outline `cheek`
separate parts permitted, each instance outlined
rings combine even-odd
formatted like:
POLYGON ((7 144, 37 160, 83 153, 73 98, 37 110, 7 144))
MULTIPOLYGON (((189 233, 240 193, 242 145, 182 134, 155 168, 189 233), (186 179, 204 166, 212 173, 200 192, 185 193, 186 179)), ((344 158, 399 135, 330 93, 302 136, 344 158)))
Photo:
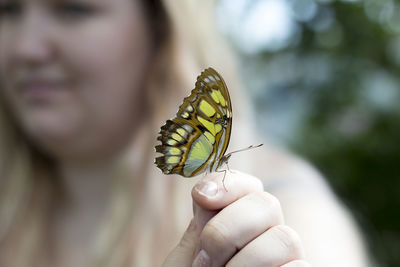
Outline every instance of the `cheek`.
MULTIPOLYGON (((50 151, 66 153, 71 149, 71 155, 77 151, 94 151, 104 144, 111 146, 112 140, 128 139, 139 119, 143 118, 143 89, 144 80, 147 74, 152 55, 151 41, 147 29, 140 17, 132 14, 128 16, 120 16, 121 20, 115 19, 108 19, 98 20, 84 27, 65 29, 58 34, 52 39, 56 57, 51 63, 60 68, 69 78, 69 91, 50 100, 48 105, 40 105, 36 106, 26 105, 18 98, 13 90, 8 91, 4 89, 2 77, 6 77, 8 71, 3 68, 6 62, 4 50, 0 46, 0 94, 9 93, 7 99, 11 104, 20 122, 28 134, 50 151)), ((0 37, 0 45, 4 44, 0 37)))
POLYGON ((75 51, 71 51, 70 64, 72 69, 76 71, 75 75, 80 84, 81 92, 88 103, 88 105, 95 109, 97 114, 101 114, 103 118, 113 114, 115 120, 118 116, 118 112, 129 110, 134 113, 132 109, 134 105, 140 103, 139 93, 143 89, 143 85, 148 69, 151 56, 151 43, 144 26, 135 21, 118 22, 118 26, 111 24, 98 25, 89 31, 85 31, 85 35, 80 40, 79 49, 75 51))

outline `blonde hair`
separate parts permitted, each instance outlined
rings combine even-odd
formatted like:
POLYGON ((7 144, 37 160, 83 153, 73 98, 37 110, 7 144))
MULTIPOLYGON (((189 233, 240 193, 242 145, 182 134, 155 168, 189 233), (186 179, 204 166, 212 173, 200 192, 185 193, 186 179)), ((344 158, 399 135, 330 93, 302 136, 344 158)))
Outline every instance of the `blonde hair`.
MULTIPOLYGON (((0 233, 0 266, 24 266, 43 265, 44 252, 48 249, 37 245, 46 243, 46 229, 51 211, 56 208, 52 203, 62 189, 57 183, 56 174, 52 169, 52 163, 33 147, 14 123, 15 121, 7 110, 4 99, 0 99, 0 233)), ((221 72, 225 79, 229 82, 231 95, 237 99, 242 99, 235 88, 240 86, 236 74, 235 64, 227 46, 218 34, 214 21, 214 0, 166 0, 161 3, 164 7, 163 13, 156 9, 147 14, 162 14, 157 18, 150 17, 149 20, 156 20, 154 28, 165 22, 169 27, 162 26, 155 34, 166 33, 155 57, 154 63, 148 78, 148 88, 151 108, 154 112, 148 128, 156 133, 157 129, 165 120, 165 113, 173 114, 181 97, 185 96, 193 86, 193 78, 205 67, 212 66, 221 72)), ((121 160, 121 164, 116 168, 112 200, 107 218, 99 232, 99 236, 93 249, 94 265, 99 266, 125 266, 132 256, 131 243, 133 242, 129 232, 132 228, 130 221, 133 215, 132 190, 129 179, 127 165, 132 163, 121 160)), ((145 161, 144 178, 149 172, 152 154, 147 150, 143 151, 145 161)), ((149 148, 156 141, 150 140, 149 148)), ((242 100, 241 105, 247 105, 242 100)))

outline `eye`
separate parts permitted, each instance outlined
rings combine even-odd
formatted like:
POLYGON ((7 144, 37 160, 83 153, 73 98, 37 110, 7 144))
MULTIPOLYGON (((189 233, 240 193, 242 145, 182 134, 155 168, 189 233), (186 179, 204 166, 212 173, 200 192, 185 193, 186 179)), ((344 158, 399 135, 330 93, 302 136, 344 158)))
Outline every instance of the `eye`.
POLYGON ((13 17, 18 15, 22 12, 22 8, 21 4, 16 1, 11 1, 9 2, 1 2, 0 5, 0 18, 7 17, 13 17))
POLYGON ((91 6, 87 4, 78 2, 66 1, 67 2, 62 2, 58 4, 57 3, 56 9, 57 13, 61 16, 68 19, 82 19, 90 16, 95 13, 95 9, 91 6))

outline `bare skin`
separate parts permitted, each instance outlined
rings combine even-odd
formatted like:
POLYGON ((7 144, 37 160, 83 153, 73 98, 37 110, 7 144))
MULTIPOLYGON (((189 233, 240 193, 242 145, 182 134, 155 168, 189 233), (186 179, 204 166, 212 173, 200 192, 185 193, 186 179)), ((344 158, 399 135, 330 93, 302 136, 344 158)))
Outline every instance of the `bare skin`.
MULTIPOLYGON (((154 51, 149 27, 139 0, 99 0, 61 1, 39 0, 23 1, 8 0, 3 2, 7 8, 0 25, 0 73, 1 89, 21 127, 33 142, 56 160, 62 180, 71 201, 55 217, 53 240, 57 251, 56 266, 90 266, 88 247, 95 237, 97 229, 109 201, 109 187, 112 169, 119 155, 132 143, 140 144, 144 137, 139 133, 148 112, 145 100, 145 79, 154 51)), ((222 184, 222 175, 211 174, 193 188, 192 195, 194 214, 189 227, 183 235, 182 240, 166 259, 163 266, 213 266, 309 266, 305 259, 304 248, 296 231, 284 224, 284 212, 277 198, 264 191, 261 181, 247 173, 228 173, 225 180, 226 190, 222 184)), ((140 204, 146 199, 146 195, 134 194, 133 201, 140 204)), ((131 178, 140 181, 143 177, 134 174, 131 178)), ((136 218, 140 218, 142 210, 135 210, 136 218)))
POLYGON ((259 179, 246 174, 236 171, 227 173, 224 186, 222 182, 223 174, 211 174, 193 188, 192 193, 194 204, 194 216, 180 243, 171 253, 163 265, 164 267, 171 266, 190 266, 193 262, 194 266, 310 266, 304 259, 305 254, 299 237, 296 232, 284 224, 283 216, 279 202, 275 197, 263 190, 263 186, 259 179))

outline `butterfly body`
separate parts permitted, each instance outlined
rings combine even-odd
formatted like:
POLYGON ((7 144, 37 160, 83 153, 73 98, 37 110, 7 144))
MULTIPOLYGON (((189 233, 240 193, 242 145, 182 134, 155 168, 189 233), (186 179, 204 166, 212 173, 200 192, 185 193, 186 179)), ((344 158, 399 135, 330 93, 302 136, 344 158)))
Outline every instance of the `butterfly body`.
POLYGON ((164 154, 155 159, 156 166, 161 169, 164 174, 178 174, 185 177, 192 177, 205 171, 210 172, 216 171, 223 163, 227 161, 230 155, 224 155, 228 146, 231 132, 232 122, 232 109, 230 97, 226 84, 220 75, 213 68, 208 68, 201 73, 198 77, 194 88, 189 96, 185 98, 176 115, 173 119, 167 120, 166 124, 162 126, 157 140, 161 141, 161 145, 155 146, 156 152, 164 154))

